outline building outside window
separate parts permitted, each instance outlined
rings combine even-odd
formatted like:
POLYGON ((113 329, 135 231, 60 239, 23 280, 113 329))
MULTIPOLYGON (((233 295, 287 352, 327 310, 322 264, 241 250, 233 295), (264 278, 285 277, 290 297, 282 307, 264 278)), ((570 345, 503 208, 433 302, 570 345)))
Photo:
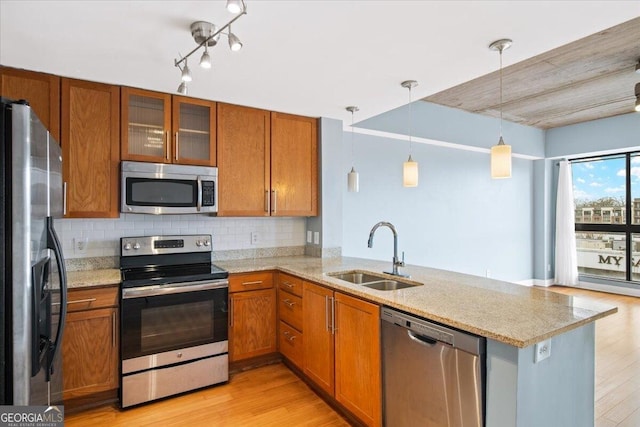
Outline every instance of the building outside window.
POLYGON ((640 153, 628 153, 624 154, 576 160, 572 161, 575 210, 576 234, 579 273, 582 275, 633 282, 640 287, 640 153))

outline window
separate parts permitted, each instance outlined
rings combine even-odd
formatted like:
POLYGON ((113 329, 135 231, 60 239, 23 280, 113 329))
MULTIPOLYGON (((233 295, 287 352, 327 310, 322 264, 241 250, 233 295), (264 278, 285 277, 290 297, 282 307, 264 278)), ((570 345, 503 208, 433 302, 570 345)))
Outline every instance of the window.
POLYGON ((576 242, 578 257, 579 274, 627 281, 640 282, 640 153, 628 153, 626 154, 584 159, 572 161, 572 174, 574 190, 576 242))

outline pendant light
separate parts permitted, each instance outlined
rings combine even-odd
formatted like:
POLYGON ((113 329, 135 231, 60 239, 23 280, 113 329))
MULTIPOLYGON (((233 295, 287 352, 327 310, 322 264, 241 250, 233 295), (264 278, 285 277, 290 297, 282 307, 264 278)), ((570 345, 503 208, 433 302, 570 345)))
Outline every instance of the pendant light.
POLYGON ((512 39, 500 39, 490 44, 489 49, 499 51, 500 57, 500 135, 498 144, 491 147, 491 177, 494 179, 511 178, 512 161, 511 156, 511 146, 504 143, 502 132, 503 110, 503 88, 502 65, 502 54, 504 50, 509 48, 512 43, 512 39))
POLYGON ((408 80, 401 83, 401 87, 409 89, 409 124, 408 128, 409 142, 409 156, 407 161, 403 163, 403 187, 418 187, 418 163, 412 159, 411 152, 412 144, 411 133, 412 111, 412 107, 411 90, 419 84, 414 80, 408 80))
POLYGON ((353 165, 354 157, 353 127, 354 121, 354 113, 360 109, 356 106, 349 106, 345 109, 351 113, 351 158, 352 168, 347 177, 348 189, 349 192, 359 192, 359 176, 355 169, 353 165))

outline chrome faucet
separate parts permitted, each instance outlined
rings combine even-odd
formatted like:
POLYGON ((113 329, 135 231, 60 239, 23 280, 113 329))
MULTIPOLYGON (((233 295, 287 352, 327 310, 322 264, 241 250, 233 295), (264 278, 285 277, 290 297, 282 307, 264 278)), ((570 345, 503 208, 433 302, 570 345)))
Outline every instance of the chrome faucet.
POLYGON ((405 275, 398 272, 398 267, 405 267, 404 258, 404 251, 402 254, 402 261, 398 260, 397 249, 397 239, 398 235, 394 225, 389 222, 382 221, 374 225, 370 232, 368 242, 368 248, 373 248, 373 239, 375 231, 381 226, 386 226, 390 228, 393 234, 394 244, 393 267, 391 272, 384 272, 386 273, 398 276, 407 277, 409 275, 405 275))

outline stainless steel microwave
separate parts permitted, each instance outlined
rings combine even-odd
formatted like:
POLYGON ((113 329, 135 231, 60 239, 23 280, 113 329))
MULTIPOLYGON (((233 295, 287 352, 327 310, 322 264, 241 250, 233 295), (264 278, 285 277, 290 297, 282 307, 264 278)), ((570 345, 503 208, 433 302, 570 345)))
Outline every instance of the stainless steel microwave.
POLYGON ((128 213, 163 214, 217 213, 217 168, 211 167, 163 164, 123 161, 121 165, 121 212, 128 213))

